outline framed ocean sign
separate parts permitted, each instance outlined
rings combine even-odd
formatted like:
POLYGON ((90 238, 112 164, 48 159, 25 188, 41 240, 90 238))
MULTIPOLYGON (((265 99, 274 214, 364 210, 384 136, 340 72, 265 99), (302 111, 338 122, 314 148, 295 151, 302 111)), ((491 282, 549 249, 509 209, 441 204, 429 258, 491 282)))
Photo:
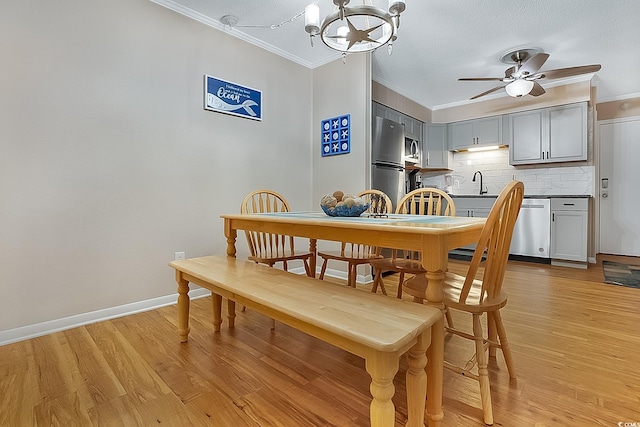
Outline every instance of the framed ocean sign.
POLYGON ((262 92, 258 90, 206 75, 204 77, 205 90, 204 109, 260 121, 262 120, 262 92))

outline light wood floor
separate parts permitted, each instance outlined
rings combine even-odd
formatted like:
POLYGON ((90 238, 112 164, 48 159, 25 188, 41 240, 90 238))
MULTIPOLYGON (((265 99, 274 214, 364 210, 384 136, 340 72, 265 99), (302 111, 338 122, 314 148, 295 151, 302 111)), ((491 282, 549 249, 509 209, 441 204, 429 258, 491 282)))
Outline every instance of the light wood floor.
MULTIPOLYGON (((235 329, 212 332, 210 298, 193 300, 190 342, 180 345, 176 330, 176 306, 171 306, 0 347, 0 426, 264 426, 368 426, 369 382, 361 359, 280 324, 271 332, 269 320, 253 311, 239 313, 235 329)), ((604 284, 600 265, 581 270, 509 261, 505 283, 510 299, 502 313, 516 363, 518 378, 510 382, 501 353, 489 366, 496 426, 617 426, 619 422, 640 422, 640 290, 604 284)), ((444 426, 482 426, 478 382, 445 370, 444 391, 444 426)), ((447 337, 446 359, 463 362, 472 356, 472 343, 457 337, 447 337)), ((397 425, 404 425, 407 416, 403 381, 407 365, 404 361, 395 381, 397 425)), ((464 272, 465 262, 451 261, 450 270, 464 272)), ((457 325, 471 324, 460 313, 453 313, 457 325)), ((390 289, 398 278, 390 275, 386 280, 390 289)))

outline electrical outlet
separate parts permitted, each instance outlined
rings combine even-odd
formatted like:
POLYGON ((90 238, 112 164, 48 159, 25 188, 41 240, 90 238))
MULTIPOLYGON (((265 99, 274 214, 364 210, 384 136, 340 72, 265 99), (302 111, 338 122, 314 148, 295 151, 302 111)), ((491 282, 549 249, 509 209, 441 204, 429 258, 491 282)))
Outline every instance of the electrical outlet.
POLYGON ((184 260, 185 258, 185 252, 181 251, 183 252, 175 252, 174 255, 174 260, 184 260))

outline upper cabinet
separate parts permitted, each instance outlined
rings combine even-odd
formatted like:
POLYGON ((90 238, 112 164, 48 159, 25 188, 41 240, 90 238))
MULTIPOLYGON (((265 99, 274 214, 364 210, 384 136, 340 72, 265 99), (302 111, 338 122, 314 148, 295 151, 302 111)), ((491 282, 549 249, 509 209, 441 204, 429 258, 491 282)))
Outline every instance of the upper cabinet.
POLYGON ((508 115, 509 125, 508 141, 510 146, 510 165, 576 161, 582 161, 587 160, 587 106, 585 101, 581 103, 572 104, 522 112, 508 115))
POLYGON ((423 128, 423 122, 406 115, 398 111, 373 101, 372 106, 373 117, 377 117, 376 116, 385 118, 401 124, 403 127, 405 137, 411 138, 420 141, 422 140, 423 128))
POLYGON ((498 145, 502 145, 502 116, 495 116, 485 118, 456 122, 448 124, 448 146, 449 150, 458 150, 481 146, 498 145))
POLYGON ((422 163, 421 166, 424 169, 448 169, 452 161, 452 153, 448 151, 447 130, 447 124, 424 124, 424 130, 422 163))

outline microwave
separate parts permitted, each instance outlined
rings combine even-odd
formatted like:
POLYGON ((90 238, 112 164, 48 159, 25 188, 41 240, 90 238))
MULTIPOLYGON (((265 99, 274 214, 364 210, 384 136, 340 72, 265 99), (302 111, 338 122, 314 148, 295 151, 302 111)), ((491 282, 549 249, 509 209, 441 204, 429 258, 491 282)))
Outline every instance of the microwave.
POLYGON ((420 145, 419 141, 409 137, 405 137, 404 161, 407 162, 418 164, 420 163, 420 145))

